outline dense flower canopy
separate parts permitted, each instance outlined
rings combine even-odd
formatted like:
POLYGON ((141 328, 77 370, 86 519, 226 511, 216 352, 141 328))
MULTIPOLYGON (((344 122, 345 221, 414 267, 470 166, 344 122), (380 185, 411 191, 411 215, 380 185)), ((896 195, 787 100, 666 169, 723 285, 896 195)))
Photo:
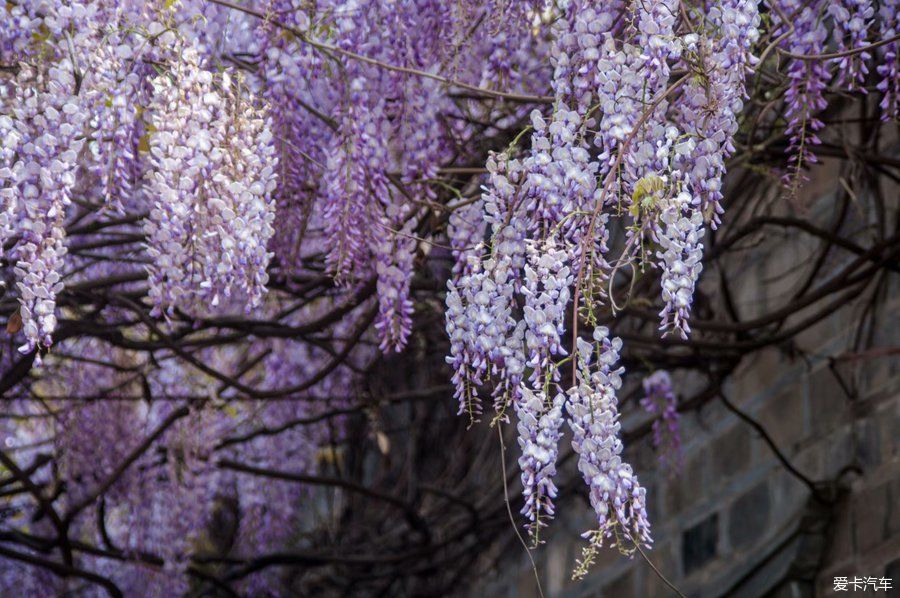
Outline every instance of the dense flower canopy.
MULTIPOLYGON (((623 309, 637 276, 656 282, 646 301, 657 308, 659 338, 688 340, 706 243, 730 210, 724 177, 742 142, 761 126, 784 138, 784 199, 796 194, 816 157, 830 91, 877 97, 880 120, 897 121, 900 90, 896 1, 874 0, 546 1, 302 0, 10 0, 0 10, 0 241, 7 327, 0 384, 9 416, 0 421, 3 499, 0 536, 21 542, 1 552, 0 588, 36 594, 77 581, 111 594, 174 595, 214 582, 254 595, 277 594, 283 578, 252 558, 296 545, 298 531, 312 525, 313 492, 296 492, 352 431, 346 420, 382 355, 413 350, 419 310, 444 312, 452 380, 460 412, 475 423, 490 404, 494 426, 516 419, 524 522, 536 544, 553 513, 561 438, 568 432, 595 516, 586 557, 610 542, 626 553, 652 544, 645 489, 623 457, 617 394, 623 384, 622 340, 603 322, 623 309), (415 292, 429 286, 448 291, 437 302, 415 292), (772 110, 753 106, 761 86, 772 110)), ((655 444, 678 443, 676 390, 661 370, 645 381, 644 407, 654 416, 655 444)))

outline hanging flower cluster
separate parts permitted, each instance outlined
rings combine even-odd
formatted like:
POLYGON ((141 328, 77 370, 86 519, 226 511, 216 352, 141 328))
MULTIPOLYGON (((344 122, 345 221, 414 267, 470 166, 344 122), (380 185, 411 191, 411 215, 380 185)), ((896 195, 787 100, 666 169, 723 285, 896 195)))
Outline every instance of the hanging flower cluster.
MULTIPOLYGON (((839 53, 865 48, 870 42, 868 38, 868 31, 875 11, 871 0, 846 0, 828 5, 828 12, 832 17, 834 23, 835 45, 839 53)), ((840 58, 838 62, 838 74, 837 83, 843 85, 850 91, 859 89, 866 94, 863 87, 868 70, 867 62, 872 56, 866 51, 859 51, 840 58)))
POLYGON ((0 180, 4 186, 4 210, 7 221, 6 230, 10 229, 8 222, 14 218, 20 238, 15 251, 21 314, 26 343, 20 350, 30 353, 37 345, 50 346, 56 324, 56 298, 62 287, 61 277, 66 247, 65 221, 75 183, 79 157, 83 144, 84 113, 77 97, 73 63, 66 58, 44 70, 23 64, 20 68, 14 88, 16 95, 12 100, 12 114, 0 119, 0 133, 3 137, 7 156, 15 155, 0 172, 0 180))
POLYGON ((653 425, 653 446, 659 453, 659 461, 662 466, 674 473, 681 468, 681 444, 677 400, 669 373, 664 370, 660 370, 643 379, 642 385, 645 396, 641 399, 640 403, 644 410, 654 416, 653 425))
POLYGON ((557 393, 549 402, 544 389, 533 391, 524 385, 520 390, 522 398, 514 404, 518 425, 518 441, 521 451, 518 463, 522 473, 521 477, 525 502, 521 512, 529 519, 528 528, 535 541, 540 541, 539 531, 554 514, 553 500, 556 496, 558 491, 553 479, 556 473, 556 462, 560 437, 564 416, 565 395, 555 389, 551 391, 557 393))
MULTIPOLYGON (((555 461, 560 427, 566 419, 573 431, 573 442, 598 520, 598 530, 587 535, 594 550, 611 537, 626 552, 630 543, 650 543, 644 491, 628 465, 622 462, 616 397, 622 370, 614 368, 622 345, 605 328, 591 325, 597 303, 611 298, 606 290, 624 265, 641 268, 645 262, 661 268, 661 329, 688 336, 692 299, 701 268, 704 228, 719 222, 725 159, 731 154, 745 92, 744 76, 754 63, 752 52, 760 19, 754 2, 726 1, 713 5, 703 29, 680 31, 678 1, 661 0, 635 3, 609 3, 598 7, 579 2, 561 3, 552 51, 556 100, 548 120, 537 111, 531 117, 531 148, 516 159, 517 146, 488 160, 490 180, 481 199, 491 241, 461 254, 447 297, 447 326, 451 339, 451 358, 461 409, 474 417, 481 413, 477 387, 489 383, 500 420, 510 403, 517 415, 526 516, 534 539, 553 511, 555 461), (624 253, 612 264, 608 259, 611 219, 627 215, 624 253), (567 318, 586 314, 591 341, 568 335, 567 318), (575 376, 568 388, 563 370, 568 361, 575 376), (669 81, 676 70, 689 72, 675 85, 669 81)), ((451 240, 459 248, 471 239, 469 228, 457 227, 451 240)))
MULTIPOLYGON (((883 120, 890 120, 897 121, 900 117, 900 41, 895 40, 876 50, 881 54, 879 63, 876 69, 880 79, 876 89, 883 94, 880 104, 883 120)), ((879 14, 879 37, 883 40, 892 39, 900 34, 900 2, 896 0, 885 0, 880 3, 879 14)))
POLYGON ((270 198, 275 187, 277 161, 272 135, 264 118, 242 94, 247 92, 225 72, 215 88, 213 73, 200 68, 198 56, 188 48, 173 74, 153 79, 153 100, 150 106, 150 169, 145 191, 154 203, 144 229, 148 238, 148 250, 154 261, 150 267, 151 297, 157 310, 190 305, 192 295, 217 306, 221 296, 229 297, 234 290, 245 292, 248 308, 258 304, 265 289, 268 262, 267 241, 273 235, 274 203, 270 198))
MULTIPOLYGON (((819 115, 828 105, 823 93, 834 78, 835 84, 865 93, 864 82, 869 70, 867 64, 872 55, 865 49, 870 42, 869 31, 875 11, 871 0, 841 0, 837 2, 784 0, 772 0, 768 3, 772 13, 773 26, 783 49, 791 58, 787 72, 790 83, 785 98, 790 142, 787 150, 790 167, 784 175, 784 182, 793 192, 804 177, 802 170, 806 164, 817 163, 814 147, 822 143, 817 133, 825 126, 819 115), (829 28, 839 57, 830 59, 820 57, 829 51, 829 28)), ((882 109, 885 118, 892 118, 890 106, 890 85, 883 82, 880 89, 884 94, 882 109)), ((882 11, 892 13, 881 20, 881 28, 890 28, 890 21, 896 22, 896 10, 891 10, 889 1, 882 6, 882 11)), ((890 68, 891 59, 885 55, 886 61, 877 68, 881 74, 885 67, 890 68)))
POLYGON ((651 544, 650 527, 646 510, 646 490, 639 485, 630 465, 622 461, 621 454, 623 447, 620 438, 616 392, 621 386, 621 378, 624 368, 615 368, 622 345, 621 338, 609 338, 609 331, 604 327, 596 327, 592 335, 593 343, 577 338, 578 366, 576 372, 576 383, 568 392, 569 423, 573 434, 573 447, 579 456, 578 467, 589 487, 590 501, 597 515, 599 527, 596 534, 585 534, 598 546, 607 538, 614 538, 616 543, 622 534, 634 544, 651 544))

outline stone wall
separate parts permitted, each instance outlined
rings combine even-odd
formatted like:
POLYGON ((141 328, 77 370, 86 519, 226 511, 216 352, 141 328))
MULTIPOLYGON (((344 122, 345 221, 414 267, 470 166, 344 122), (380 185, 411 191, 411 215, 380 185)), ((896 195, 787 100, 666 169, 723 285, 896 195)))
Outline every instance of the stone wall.
MULTIPOLYGON (((648 489, 655 544, 647 556, 687 596, 762 596, 795 597, 832 595, 834 576, 891 577, 900 588, 900 355, 866 355, 865 359, 845 359, 854 349, 859 320, 871 297, 864 294, 781 347, 770 347, 746 357, 723 389, 736 407, 760 423, 788 462, 811 481, 840 481, 816 487, 823 500, 817 501, 809 487, 786 469, 760 434, 716 399, 682 416, 683 471, 673 478, 659 472, 647 439, 627 446, 627 457, 648 489)), ((673 594, 639 555, 631 560, 607 549, 589 577, 577 584, 570 581, 571 569, 584 544, 578 533, 591 527, 590 515, 583 503, 569 502, 551 527, 548 543, 534 552, 546 596, 665 596, 673 594)), ((738 310, 745 319, 778 305, 802 276, 815 241, 801 234, 789 234, 773 245, 768 238, 766 254, 747 254, 729 266, 745 273, 736 288, 738 310)), ((478 585, 478 595, 536 596, 534 576, 519 544, 510 544, 494 578, 478 585)), ((892 274, 880 299, 874 335, 866 345, 873 348, 900 347, 900 275, 892 274)), ((821 174, 808 192, 822 198, 806 216, 821 222, 827 221, 837 180, 821 174)), ((877 217, 860 208, 845 226, 864 226, 877 217)), ((827 271, 832 272, 854 257, 845 253, 831 258, 827 271)), ((622 423, 626 430, 642 423, 640 414, 630 414, 622 423)), ((680 379, 679 395, 690 396, 693 381, 680 379)), ((897 189, 893 187, 893 203, 896 210, 897 189)))

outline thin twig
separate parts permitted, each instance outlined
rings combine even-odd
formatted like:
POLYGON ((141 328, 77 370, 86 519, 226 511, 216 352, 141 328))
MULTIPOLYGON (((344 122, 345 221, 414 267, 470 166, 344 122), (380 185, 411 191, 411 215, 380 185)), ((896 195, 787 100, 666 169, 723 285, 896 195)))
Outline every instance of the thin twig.
POLYGON ((648 557, 640 545, 640 543, 635 541, 632 536, 632 541, 635 547, 657 576, 676 594, 681 598, 686 598, 684 594, 671 582, 667 579, 648 557))
POLYGON ((294 35, 300 40, 318 49, 340 55, 385 69, 430 79, 440 82, 446 85, 468 90, 485 96, 520 102, 548 104, 552 104, 555 99, 551 96, 536 96, 525 94, 503 92, 480 87, 418 69, 391 64, 332 45, 324 42, 313 40, 300 30, 270 18, 262 12, 224 0, 207 0, 205 1, 239 11, 264 20, 279 28, 289 32, 294 35))
POLYGON ((511 524, 516 535, 526 552, 532 567, 536 581, 538 593, 541 598, 544 598, 539 574, 531 550, 520 533, 510 506, 510 501, 506 476, 505 445, 502 434, 502 426, 496 426, 501 447, 500 455, 501 459, 502 475, 505 505, 511 524))
POLYGON ((781 54, 796 59, 808 61, 817 60, 823 60, 839 58, 849 56, 867 51, 885 45, 896 42, 900 39, 900 34, 887 38, 868 45, 838 52, 823 54, 811 54, 807 55, 801 54, 795 54, 779 48, 776 50, 781 54))
POLYGON ((815 498, 824 504, 829 504, 831 501, 824 497, 820 489, 817 484, 800 471, 790 462, 771 437, 763 425, 734 405, 726 396, 724 392, 720 389, 718 395, 725 406, 738 417, 757 431, 778 460, 790 474, 794 476, 806 486, 815 498))

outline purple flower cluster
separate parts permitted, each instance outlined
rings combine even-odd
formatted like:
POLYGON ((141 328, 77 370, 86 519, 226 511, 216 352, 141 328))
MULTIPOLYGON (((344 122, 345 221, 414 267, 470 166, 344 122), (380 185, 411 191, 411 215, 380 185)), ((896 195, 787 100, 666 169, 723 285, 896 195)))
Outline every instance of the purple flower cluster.
POLYGON ((145 225, 149 254, 155 259, 149 268, 151 297, 157 311, 172 311, 176 306, 193 307, 198 299, 217 307, 220 299, 239 289, 246 297, 248 309, 260 303, 268 277, 266 269, 270 256, 265 245, 273 234, 274 202, 270 199, 275 187, 276 150, 265 118, 250 104, 241 85, 224 72, 216 87, 212 73, 200 68, 198 55, 187 47, 175 73, 177 83, 167 75, 153 79, 154 96, 150 108, 150 166, 146 191, 155 204, 145 225))
POLYGON ((530 358, 527 365, 534 369, 533 380, 538 381, 547 376, 551 356, 565 356, 566 352, 562 346, 561 336, 565 330, 564 322, 574 276, 567 262, 569 252, 563 247, 558 247, 552 237, 539 244, 529 241, 527 249, 527 263, 524 268, 524 281, 521 287, 521 292, 524 297, 523 319, 526 325, 525 342, 530 358))
POLYGON ((525 370, 525 356, 523 350, 525 323, 512 318, 512 275, 508 256, 483 262, 476 257, 472 257, 468 270, 457 283, 448 282, 447 308, 447 331, 450 337, 451 353, 447 360, 454 368, 455 397, 460 401, 460 413, 467 413, 474 419, 483 412, 477 394, 477 388, 489 374, 498 376, 501 380, 494 393, 500 396, 505 392, 517 392, 525 370))
MULTIPOLYGON (((394 69, 382 68, 339 52, 330 59, 294 36, 265 23, 259 28, 263 40, 265 77, 263 95, 271 100, 283 167, 282 181, 276 190, 281 218, 274 244, 276 253, 297 264, 300 244, 323 233, 326 268, 343 290, 374 278, 381 298, 377 328, 383 351, 403 349, 412 324, 413 306, 409 290, 418 246, 414 238, 424 213, 421 207, 437 198, 434 180, 442 163, 450 159, 471 133, 458 118, 448 123, 443 116, 460 112, 441 84, 394 69), (337 63, 342 76, 330 76, 337 63)), ((527 38, 524 31, 501 35, 488 26, 472 31, 464 53, 447 42, 447 31, 464 31, 485 9, 479 2, 447 6, 424 2, 397 3, 381 0, 367 4, 364 11, 358 2, 340 2, 313 20, 305 4, 283 0, 272 4, 273 14, 285 14, 279 21, 312 38, 327 39, 340 49, 398 67, 436 73, 458 68, 460 75, 482 73, 486 65, 478 57, 508 61, 509 41, 527 38)), ((526 19, 529 12, 524 3, 506 11, 517 21, 526 19)), ((518 71, 523 85, 529 77, 518 71)))
POLYGON ((702 74, 700 78, 692 78, 687 84, 678 109, 679 125, 690 137, 694 144, 690 154, 680 154, 677 164, 694 196, 694 204, 699 207, 713 228, 717 226, 724 211, 722 204, 722 179, 725 173, 725 161, 734 151, 733 139, 738 130, 738 116, 742 112, 745 89, 745 74, 757 61, 750 51, 758 38, 759 13, 757 3, 749 0, 729 0, 721 5, 711 8, 708 18, 710 24, 722 34, 710 43, 695 36, 685 36, 685 51, 697 62, 692 66, 702 74))
MULTIPOLYGON (((835 43, 838 52, 842 52, 862 48, 869 44, 868 31, 875 11, 871 0, 843 0, 829 4, 827 11, 833 18, 835 43)), ((871 54, 865 51, 860 51, 838 59, 838 76, 835 83, 846 87, 848 91, 859 90, 866 93, 863 86, 868 72, 867 61, 871 58, 871 54)))
POLYGON ((703 246, 701 242, 704 232, 701 212, 693 208, 691 195, 683 192, 670 199, 665 201, 660 214, 660 232, 656 239, 661 248, 658 254, 662 264, 661 284, 664 307, 660 313, 662 330, 673 328, 679 331, 683 338, 687 338, 690 328, 688 320, 695 286, 702 269, 702 256, 703 246))
MULTIPOLYGON (((324 186, 320 178, 319 166, 325 162, 325 152, 331 142, 329 125, 306 108, 319 104, 329 97, 328 90, 315 82, 325 80, 320 55, 312 48, 278 32, 271 23, 263 23, 256 32, 260 40, 261 69, 264 82, 259 92, 268 105, 273 123, 272 128, 279 159, 278 166, 278 183, 275 194, 278 216, 275 225, 276 230, 271 245, 282 262, 294 269, 303 263, 301 249, 309 227, 314 205, 324 186)), ((274 0, 268 4, 273 13, 281 15, 284 23, 305 32, 311 26, 299 0, 274 0)))
MULTIPOLYGON (((93 27, 83 27, 80 42, 91 49, 87 57, 87 81, 82 84, 83 93, 87 96, 85 104, 94 116, 96 129, 91 145, 92 155, 91 174, 99 179, 101 197, 107 208, 123 214, 134 207, 135 195, 139 196, 142 163, 139 154, 139 144, 145 130, 138 106, 146 106, 151 88, 149 80, 154 70, 144 61, 165 59, 164 52, 151 43, 145 35, 136 33, 131 27, 142 20, 137 4, 97 3, 93 27)), ((166 35, 160 23, 151 22, 146 33, 165 35, 165 41, 169 42, 173 34, 166 35)))
POLYGON ((4 135, 0 187, 4 241, 17 232, 15 250, 26 352, 50 344, 56 323, 55 298, 65 277, 66 225, 74 189, 88 201, 97 195, 105 206, 118 211, 141 210, 144 197, 155 203, 145 226, 150 257, 151 296, 157 309, 173 309, 181 298, 202 297, 213 306, 237 289, 250 306, 258 304, 267 283, 267 244, 274 216, 269 198, 273 191, 276 162, 264 114, 253 106, 245 84, 233 83, 227 71, 214 83, 212 74, 201 67, 202 57, 155 17, 164 17, 165 7, 143 7, 137 3, 63 1, 19 4, 10 11, 13 31, 3 28, 3 53, 15 64, 16 78, 3 83, 1 129, 4 135), (149 60, 164 64, 177 54, 180 60, 150 82, 149 60), (143 142, 151 149, 149 156, 141 156, 143 142))
POLYGON ((392 350, 399 352, 404 348, 412 327, 413 304, 410 295, 411 272, 416 254, 417 245, 411 223, 409 222, 394 236, 393 243, 386 239, 382 241, 383 246, 377 253, 376 260, 377 287, 379 303, 379 316, 375 326, 382 336, 380 346, 383 351, 392 350))
POLYGON ((541 237, 557 234, 577 247, 581 232, 587 220, 586 215, 596 206, 599 199, 596 178, 599 165, 590 159, 590 155, 584 139, 586 124, 576 111, 568 110, 565 104, 559 104, 554 112, 552 121, 548 125, 538 111, 532 111, 531 118, 533 130, 531 151, 522 163, 527 172, 524 187, 524 207, 532 216, 527 224, 531 235, 541 237))
POLYGON ((369 273, 373 239, 377 239, 372 222, 378 219, 379 198, 386 198, 390 193, 386 176, 380 165, 387 163, 388 157, 382 139, 387 135, 383 106, 363 108, 356 104, 364 99, 365 80, 361 77, 351 82, 351 104, 343 121, 342 134, 335 138, 326 167, 326 180, 330 181, 325 193, 324 217, 330 242, 327 262, 337 281, 351 281, 363 278, 369 273))
POLYGON ((600 161, 607 170, 617 158, 616 152, 632 135, 646 105, 653 99, 653 95, 646 90, 646 80, 641 73, 642 58, 633 46, 619 48, 615 39, 606 35, 602 48, 601 57, 597 62, 598 80, 598 104, 601 115, 595 143, 601 150, 600 161))
POLYGON ((614 0, 597 5, 581 0, 557 3, 565 6, 555 25, 554 47, 551 56, 554 66, 553 87, 557 101, 574 106, 578 114, 586 115, 595 100, 599 78, 602 72, 596 68, 605 34, 610 33, 624 14, 624 1, 614 0))
MULTIPOLYGON (((459 254, 447 299, 447 326, 451 339, 451 357, 461 409, 472 413, 478 386, 491 383, 500 418, 510 402, 519 414, 521 461, 530 530, 537 533, 541 513, 552 512, 552 493, 538 483, 548 471, 549 445, 559 421, 549 397, 567 393, 559 387, 559 361, 566 357, 565 320, 575 285, 581 285, 577 308, 592 317, 594 301, 606 298, 605 286, 614 270, 606 260, 612 206, 633 216, 624 255, 616 265, 644 259, 643 242, 648 235, 660 248, 654 253, 662 272, 662 330, 677 329, 686 337, 693 292, 702 268, 704 223, 718 221, 725 158, 734 150, 732 142, 745 93, 744 74, 755 63, 751 53, 760 20, 752 1, 731 0, 711 10, 712 33, 706 36, 677 34, 678 4, 672 0, 658 0, 627 7, 621 2, 597 7, 581 2, 560 2, 550 55, 554 69, 553 88, 556 100, 549 119, 536 110, 531 115, 531 147, 517 160, 506 154, 489 159, 490 182, 481 199, 490 243, 459 254), (691 82, 676 95, 665 95, 674 64, 696 70, 704 82, 691 82), (526 368, 530 369, 528 393, 519 387, 526 368), (592 159, 587 137, 600 149, 599 159, 592 159)), ((650 539, 640 490, 629 467, 621 464, 614 398, 619 372, 593 375, 583 368, 583 381, 570 390, 567 411, 578 438, 577 445, 604 535, 619 521, 633 532, 637 542, 650 539), (592 462, 596 442, 614 452, 616 461, 592 462), (584 419, 597 403, 606 412, 600 423, 584 419), (591 391, 598 383, 607 390, 591 391)), ((482 234, 452 222, 454 249, 482 234)), ((584 361, 590 352, 569 358, 584 361)), ((609 344, 602 333, 596 342, 609 344)))
POLYGON ((645 377, 642 384, 645 396, 639 402, 646 412, 654 416, 653 425, 653 446, 659 453, 659 461, 662 466, 669 468, 673 474, 681 468, 681 445, 679 421, 679 415, 677 409, 677 398, 674 392, 670 375, 664 369, 645 377))
POLYGON ((614 538, 613 542, 624 536, 634 543, 648 545, 652 542, 646 508, 646 491, 639 483, 630 465, 622 461, 621 454, 623 447, 619 435, 620 427, 616 393, 620 387, 623 368, 615 368, 622 345, 621 339, 609 337, 608 328, 596 327, 593 333, 593 343, 578 338, 576 384, 568 392, 566 407, 573 436, 572 445, 579 457, 578 468, 589 487, 589 498, 597 516, 600 538, 614 538))
POLYGON ((553 480, 556 473, 556 463, 561 428, 564 420, 563 411, 565 396, 563 392, 557 392, 550 400, 543 390, 533 391, 524 385, 521 389, 521 398, 514 405, 518 420, 518 441, 521 451, 518 463, 520 467, 525 503, 521 511, 529 520, 528 528, 535 541, 539 541, 539 531, 554 514, 553 500, 557 495, 557 488, 553 480))
POLYGON ((485 234, 486 224, 482 217, 484 210, 482 199, 478 198, 477 200, 468 202, 453 210, 448 220, 448 236, 455 261, 453 268, 453 276, 458 276, 465 271, 468 263, 467 257, 469 252, 477 245, 482 242, 485 234))
POLYGON ((30 353, 37 345, 49 347, 56 324, 56 296, 61 291, 64 257, 67 252, 64 224, 76 178, 79 154, 82 150, 85 115, 77 97, 73 63, 66 58, 48 67, 35 67, 22 63, 15 84, 11 118, 0 118, 0 128, 7 154, 15 147, 15 162, 0 171, 0 180, 4 181, 4 209, 8 218, 11 211, 17 208, 16 228, 20 238, 15 251, 21 316, 27 343, 19 350, 30 353))
MULTIPOLYGON (((790 61, 788 68, 789 87, 785 95, 787 104, 786 115, 788 122, 786 132, 790 139, 788 150, 790 168, 784 177, 785 184, 794 189, 802 178, 801 169, 807 164, 817 163, 817 159, 811 146, 822 144, 816 133, 825 126, 817 115, 828 105, 823 93, 832 76, 823 60, 798 60, 790 61)), ((828 36, 828 30, 821 14, 825 3, 821 0, 802 2, 798 0, 773 0, 772 6, 777 9, 773 14, 777 34, 785 34, 788 27, 793 27, 793 32, 786 36, 782 44, 785 50, 797 55, 816 55, 825 53, 828 36)))
MULTIPOLYGON (((900 42, 894 41, 878 49, 881 54, 881 59, 876 69, 881 79, 876 87, 883 95, 880 105, 883 120, 900 120, 900 42)), ((879 35, 881 39, 891 39, 900 33, 900 26, 898 22, 900 11, 900 2, 896 0, 884 0, 880 3, 879 14, 879 35)))
POLYGON ((482 411, 476 389, 490 373, 501 378, 494 395, 501 398, 506 391, 518 394, 526 363, 523 347, 526 324, 522 321, 516 322, 512 312, 517 273, 523 268, 525 259, 524 222, 508 210, 515 210, 517 193, 514 182, 521 178, 521 164, 502 155, 492 156, 488 163, 491 185, 482 198, 485 206, 485 219, 493 230, 493 244, 489 250, 480 243, 467 252, 467 262, 457 281, 448 281, 446 322, 451 344, 451 353, 447 360, 454 370, 455 396, 460 403, 460 413, 468 413, 474 420, 482 411))
POLYGON ((679 2, 675 0, 649 0, 636 3, 636 13, 638 34, 635 41, 640 49, 641 69, 646 78, 646 87, 650 98, 654 98, 666 85, 670 71, 669 60, 678 57, 679 51, 675 31, 676 19, 679 9, 679 2))

